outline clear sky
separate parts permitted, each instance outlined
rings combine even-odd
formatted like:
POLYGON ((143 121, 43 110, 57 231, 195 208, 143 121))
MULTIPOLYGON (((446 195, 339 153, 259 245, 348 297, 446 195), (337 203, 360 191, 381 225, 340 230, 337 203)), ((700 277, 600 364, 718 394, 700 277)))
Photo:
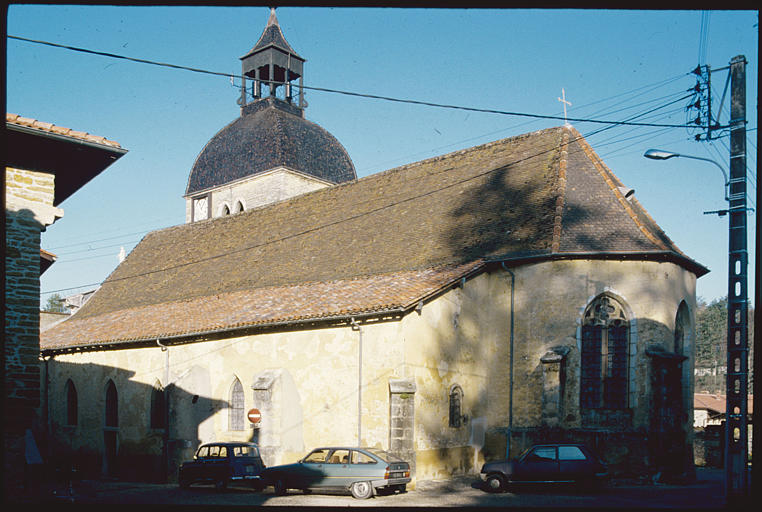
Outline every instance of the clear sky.
MULTIPOLYGON (((674 11, 514 9, 437 9, 282 7, 276 13, 285 36, 295 51, 305 58, 304 85, 442 104, 561 118, 549 119, 438 108, 308 90, 306 117, 331 132, 346 147, 360 177, 429 157, 563 123, 562 88, 572 123, 681 249, 712 271, 698 280, 697 295, 708 301, 727 295, 728 218, 702 213, 725 208, 722 172, 712 164, 683 158, 655 161, 641 157, 649 147, 712 159, 728 169, 728 134, 710 143, 693 140, 698 131, 681 128, 606 125, 583 120, 626 121, 683 125, 696 114, 685 110, 696 79, 690 72, 701 63, 719 71, 737 54, 747 57, 747 155, 750 207, 756 207, 758 11, 674 11)), ((42 235, 42 247, 58 255, 58 261, 41 277, 42 305, 53 291, 64 296, 94 288, 116 268, 121 247, 128 253, 148 231, 184 223, 184 192, 194 159, 212 136, 239 115, 237 82, 229 78, 133 62, 7 39, 7 111, 118 141, 129 152, 61 205, 66 214, 42 235)), ((240 58, 256 43, 270 15, 267 7, 210 7, 10 5, 7 18, 8 35, 223 73, 240 74, 240 58)), ((749 214, 749 299, 754 301, 756 211, 749 214)), ((714 116, 724 89, 727 71, 712 72, 714 116)), ((720 124, 728 124, 729 96, 720 110, 720 124)))

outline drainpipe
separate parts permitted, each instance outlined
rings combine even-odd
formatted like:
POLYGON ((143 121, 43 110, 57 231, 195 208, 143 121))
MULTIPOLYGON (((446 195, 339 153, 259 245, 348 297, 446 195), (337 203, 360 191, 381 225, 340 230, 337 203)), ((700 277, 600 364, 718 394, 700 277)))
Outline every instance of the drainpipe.
POLYGON ((504 261, 500 263, 504 270, 510 274, 511 278, 510 318, 510 333, 509 356, 510 360, 509 371, 509 423, 507 435, 506 454, 506 459, 510 459, 510 450, 512 433, 513 415, 513 387, 514 379, 513 375, 514 361, 514 300, 515 274, 507 267, 504 261))
POLYGON ((52 454, 51 450, 52 442, 51 438, 52 434, 52 430, 49 406, 49 388, 50 384, 49 373, 49 362, 51 356, 43 357, 45 374, 44 389, 44 415, 45 433, 46 437, 45 442, 45 457, 49 462, 52 454))
POLYGON ((164 387, 162 391, 164 398, 164 427, 162 453, 162 466, 164 473, 162 476, 163 482, 168 482, 169 478, 169 470, 168 466, 169 462, 169 456, 168 452, 169 448, 169 420, 170 416, 169 411, 169 354, 168 347, 162 344, 159 338, 155 341, 165 355, 164 387))
POLYGON ((350 323, 353 331, 357 331, 359 343, 358 346, 358 387, 357 391, 358 397, 358 421, 357 444, 358 447, 362 446, 361 435, 362 430, 361 426, 362 422, 362 348, 362 331, 360 325, 355 320, 353 316, 350 323))

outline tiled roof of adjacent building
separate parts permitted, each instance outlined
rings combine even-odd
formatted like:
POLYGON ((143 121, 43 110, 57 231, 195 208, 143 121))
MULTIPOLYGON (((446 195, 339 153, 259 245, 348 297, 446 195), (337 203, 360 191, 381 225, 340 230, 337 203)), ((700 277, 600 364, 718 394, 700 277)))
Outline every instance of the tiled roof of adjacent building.
POLYGON ((34 129, 47 133, 80 140, 92 143, 100 144, 116 148, 122 148, 116 141, 106 139, 105 137, 93 135, 85 132, 77 131, 50 123, 20 116, 17 114, 6 113, 6 122, 10 124, 34 129))
POLYGON ((673 261, 701 276, 708 270, 681 253, 633 197, 625 199, 619 181, 573 127, 558 127, 505 139, 407 165, 234 215, 169 228, 148 234, 75 316, 43 334, 41 343, 44 350, 191 334, 250 326, 288 323, 391 310, 410 310, 416 303, 497 261, 519 262, 558 258, 656 259, 673 261))

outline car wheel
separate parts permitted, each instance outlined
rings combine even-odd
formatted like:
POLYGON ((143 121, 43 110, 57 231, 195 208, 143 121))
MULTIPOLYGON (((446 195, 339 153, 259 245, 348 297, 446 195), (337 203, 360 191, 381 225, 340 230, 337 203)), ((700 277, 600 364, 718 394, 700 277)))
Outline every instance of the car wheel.
POLYGON ((400 492, 398 493, 403 493, 407 492, 406 489, 406 484, 402 484, 400 485, 394 486, 394 490, 400 492))
POLYGON ((504 491, 506 487, 505 480, 501 475, 497 474, 489 474, 485 482, 485 487, 487 491, 495 493, 504 491))
POLYGON ((370 482, 364 481, 353 483, 350 489, 353 497, 357 499, 366 499, 371 497, 373 493, 373 488, 370 482))
POLYGON ((273 485, 275 494, 279 496, 282 496, 286 494, 287 490, 285 482, 282 478, 279 478, 274 481, 273 485))

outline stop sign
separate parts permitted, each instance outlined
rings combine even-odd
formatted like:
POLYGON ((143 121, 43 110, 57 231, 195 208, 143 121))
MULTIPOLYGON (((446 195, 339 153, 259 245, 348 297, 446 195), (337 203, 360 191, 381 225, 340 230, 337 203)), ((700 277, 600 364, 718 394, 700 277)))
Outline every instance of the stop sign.
POLYGON ((261 420, 261 414, 259 410, 255 408, 253 409, 249 410, 247 416, 249 421, 254 424, 259 423, 261 420))

